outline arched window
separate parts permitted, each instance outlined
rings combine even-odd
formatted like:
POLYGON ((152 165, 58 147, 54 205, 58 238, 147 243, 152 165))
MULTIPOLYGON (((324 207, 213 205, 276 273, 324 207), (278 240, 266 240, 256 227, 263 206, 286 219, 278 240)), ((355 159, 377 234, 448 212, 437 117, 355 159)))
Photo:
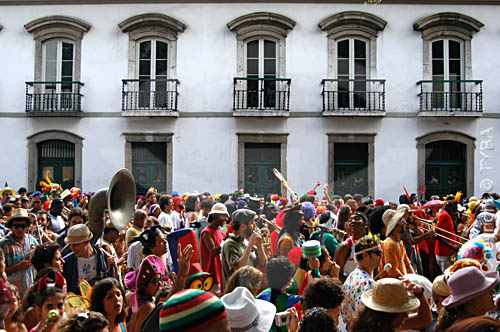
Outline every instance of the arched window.
POLYGON ((38 174, 37 189, 40 189, 39 180, 45 180, 47 176, 55 182, 59 184, 64 188, 71 188, 75 186, 75 144, 64 140, 48 140, 37 143, 38 157, 38 174))
POLYGON ((81 188, 82 184, 82 160, 83 138, 72 133, 60 130, 49 130, 36 133, 28 137, 28 185, 30 192, 39 188, 39 181, 45 180, 45 176, 48 172, 55 182, 63 185, 63 188, 70 188, 74 186, 81 188))
POLYGON ((123 79, 123 90, 122 109, 125 115, 150 116, 158 115, 165 116, 178 116, 177 109, 177 86, 179 82, 176 78, 176 55, 178 34, 184 31, 186 27, 183 23, 169 16, 156 13, 148 13, 130 17, 118 25, 121 30, 129 34, 129 47, 128 78, 123 79))
POLYGON ((458 13, 443 12, 428 16, 414 23, 414 30, 422 32, 423 46, 423 80, 416 83, 420 86, 420 110, 424 116, 427 111, 431 116, 437 111, 458 112, 482 112, 482 80, 473 79, 472 72, 471 39, 484 25, 474 18, 458 13))
POLYGON ((457 191, 461 191, 465 196, 474 194, 474 162, 475 138, 456 132, 444 131, 430 133, 417 138, 418 164, 418 185, 425 185, 427 190, 425 194, 426 199, 433 194, 444 195, 449 194, 453 194, 457 191))
POLYGON ((380 115, 385 109, 385 80, 377 78, 377 70, 376 49, 378 33, 384 30, 387 22, 372 14, 355 11, 347 11, 330 16, 319 23, 319 27, 328 33, 328 77, 323 80, 323 115, 380 115))

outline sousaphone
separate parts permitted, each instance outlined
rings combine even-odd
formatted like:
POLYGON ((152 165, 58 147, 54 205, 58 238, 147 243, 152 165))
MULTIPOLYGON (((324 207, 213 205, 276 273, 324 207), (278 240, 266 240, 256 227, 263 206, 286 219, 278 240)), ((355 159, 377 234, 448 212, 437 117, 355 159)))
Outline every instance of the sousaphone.
MULTIPOLYGON (((136 186, 134 178, 128 169, 122 168, 113 175, 108 188, 103 188, 94 193, 89 203, 88 216, 88 226, 93 235, 92 244, 94 245, 101 236, 105 227, 104 212, 107 208, 110 219, 114 226, 120 231, 126 228, 134 212, 135 201, 136 197, 136 186)), ((61 251, 63 256, 70 252, 70 248, 67 244, 61 251)))

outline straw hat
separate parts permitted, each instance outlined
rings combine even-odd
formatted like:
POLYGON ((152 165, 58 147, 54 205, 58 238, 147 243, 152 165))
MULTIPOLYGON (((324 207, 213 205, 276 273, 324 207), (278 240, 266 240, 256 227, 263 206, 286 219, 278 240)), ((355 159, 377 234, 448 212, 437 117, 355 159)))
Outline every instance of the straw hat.
POLYGON ((404 215, 407 211, 403 209, 399 210, 387 209, 384 213, 382 217, 383 222, 386 227, 386 236, 390 236, 389 235, 393 230, 396 226, 399 221, 404 215))
POLYGON ((385 278, 373 283, 373 288, 365 292, 361 298, 363 304, 369 308, 378 311, 392 313, 400 313, 412 311, 416 309, 420 306, 420 300, 409 295, 403 282, 397 279, 391 278, 385 278))
POLYGON ((78 244, 86 241, 90 241, 92 239, 93 235, 87 226, 83 224, 79 224, 71 227, 69 229, 67 233, 67 236, 64 241, 67 244, 78 244))
POLYGON ((0 198, 3 197, 4 192, 9 191, 11 192, 12 196, 15 196, 16 195, 16 191, 14 189, 7 187, 6 187, 1 190, 0 191, 0 198))
POLYGON ((225 205, 221 203, 217 203, 213 205, 210 212, 209 211, 209 215, 214 214, 222 214, 228 216, 226 217, 230 217, 230 216, 227 209, 225 205))
POLYGON ((34 218, 28 213, 28 210, 21 208, 16 208, 18 209, 14 209, 11 216, 7 218, 7 224, 10 229, 14 220, 25 220, 28 222, 28 226, 29 226, 34 222, 34 218))
POLYGON ((221 299, 226 309, 227 315, 227 319, 232 331, 259 332, 268 332, 272 326, 276 312, 276 307, 271 303, 263 300, 255 299, 248 289, 244 287, 236 287, 231 293, 224 295, 221 299))
POLYGON ((454 307, 466 303, 492 289, 499 283, 499 276, 498 272, 494 272, 485 274, 480 271, 477 267, 469 266, 457 271, 451 275, 448 281, 448 285, 451 295, 444 300, 442 304, 446 307, 454 307))

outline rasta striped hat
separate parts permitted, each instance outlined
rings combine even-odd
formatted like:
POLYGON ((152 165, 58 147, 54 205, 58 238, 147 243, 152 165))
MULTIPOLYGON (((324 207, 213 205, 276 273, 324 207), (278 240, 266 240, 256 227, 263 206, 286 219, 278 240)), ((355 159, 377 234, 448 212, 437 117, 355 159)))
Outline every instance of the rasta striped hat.
POLYGON ((164 331, 173 332, 177 331, 181 332, 194 332, 203 330, 213 325, 227 316, 223 302, 211 293, 193 289, 187 289, 173 295, 161 308, 159 321, 160 325, 160 331, 164 331))

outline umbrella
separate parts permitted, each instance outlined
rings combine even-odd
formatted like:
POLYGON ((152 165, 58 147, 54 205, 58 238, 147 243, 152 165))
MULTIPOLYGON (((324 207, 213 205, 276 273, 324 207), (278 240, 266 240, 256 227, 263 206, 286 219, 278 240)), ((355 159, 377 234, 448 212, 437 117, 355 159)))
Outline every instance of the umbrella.
POLYGON ((436 207, 440 207, 444 206, 444 202, 440 200, 432 200, 428 202, 422 207, 427 208, 436 207))

